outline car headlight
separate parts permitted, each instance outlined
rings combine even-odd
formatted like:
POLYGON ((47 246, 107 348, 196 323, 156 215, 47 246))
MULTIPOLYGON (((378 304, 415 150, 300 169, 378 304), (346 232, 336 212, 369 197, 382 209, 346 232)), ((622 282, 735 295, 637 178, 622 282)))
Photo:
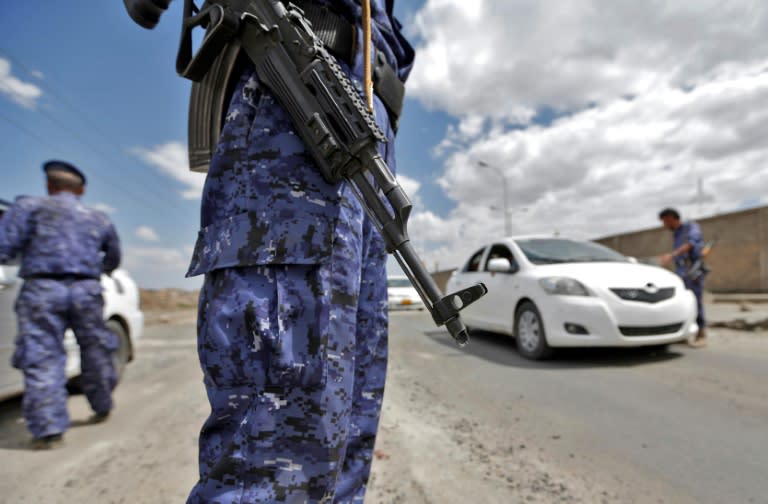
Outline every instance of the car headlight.
POLYGON ((541 287, 549 294, 560 295, 583 296, 589 296, 591 295, 587 288, 580 282, 574 279, 566 277, 547 277, 539 280, 541 287))

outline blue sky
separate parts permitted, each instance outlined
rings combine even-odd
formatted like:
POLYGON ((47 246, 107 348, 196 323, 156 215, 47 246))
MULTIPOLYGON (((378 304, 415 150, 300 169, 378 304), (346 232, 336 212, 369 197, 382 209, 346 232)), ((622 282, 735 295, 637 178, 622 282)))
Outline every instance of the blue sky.
POLYGON ((139 226, 152 226, 161 238, 154 245, 176 246, 193 242, 198 216, 198 203, 178 197, 179 189, 175 181, 142 162, 129 152, 135 147, 149 146, 172 139, 184 139, 188 84, 174 75, 173 68, 180 4, 156 32, 145 32, 129 21, 120 2, 74 2, 37 1, 8 4, 0 21, 0 57, 11 61, 11 74, 43 91, 34 108, 23 106, 5 97, 0 100, 0 150, 6 154, 5 166, 0 172, 0 193, 5 199, 20 194, 41 194, 43 187, 40 165, 45 159, 58 158, 68 160, 81 167, 90 178, 86 202, 107 205, 113 209, 112 216, 126 248, 143 244, 134 234, 139 226))
MULTIPOLYGON (((768 181, 768 141, 762 133, 768 126, 768 4, 746 0, 681 0, 652 7, 633 1, 479 0, 400 0, 395 8, 417 50, 416 66, 408 84, 408 96, 397 144, 398 172, 415 205, 410 227, 412 239, 429 266, 457 267, 477 246, 503 234, 501 175, 507 181, 513 234, 560 232, 584 239, 656 225, 656 210, 674 204, 689 218, 765 204, 768 181), (480 160, 496 169, 481 168, 480 160)), ((176 76, 174 69, 182 2, 176 0, 154 31, 143 30, 129 20, 119 0, 94 2, 39 0, 7 3, 0 19, 0 150, 6 159, 0 171, 0 198, 43 193, 41 162, 60 157, 81 166, 90 178, 86 201, 110 212, 122 237, 126 266, 143 287, 196 286, 199 281, 184 281, 183 274, 196 237, 202 176, 187 172, 185 156, 188 82, 176 76)))

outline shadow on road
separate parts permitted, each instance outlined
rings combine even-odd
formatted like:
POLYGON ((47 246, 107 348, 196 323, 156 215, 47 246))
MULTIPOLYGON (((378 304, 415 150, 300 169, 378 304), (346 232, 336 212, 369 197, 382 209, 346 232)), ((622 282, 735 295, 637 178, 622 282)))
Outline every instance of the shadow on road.
MULTIPOLYGON (((684 355, 673 347, 660 348, 652 347, 628 348, 578 348, 558 349, 550 359, 542 361, 531 361, 519 355, 513 338, 502 334, 473 330, 470 335, 470 344, 458 351, 472 355, 497 364, 526 368, 551 370, 581 368, 620 367, 639 366, 679 359, 684 355)), ((456 344, 445 330, 428 330, 423 333, 439 344, 456 349, 456 344)))
POLYGON ((24 424, 22 410, 22 397, 18 396, 0 402, 0 449, 19 450, 31 450, 31 436, 24 424))
MULTIPOLYGON (((0 449, 13 450, 33 450, 31 443, 31 436, 24 423, 22 407, 22 396, 20 396, 0 401, 0 449)), ((91 426, 95 424, 91 417, 84 419, 70 419, 70 428, 74 428, 86 426, 91 426)))

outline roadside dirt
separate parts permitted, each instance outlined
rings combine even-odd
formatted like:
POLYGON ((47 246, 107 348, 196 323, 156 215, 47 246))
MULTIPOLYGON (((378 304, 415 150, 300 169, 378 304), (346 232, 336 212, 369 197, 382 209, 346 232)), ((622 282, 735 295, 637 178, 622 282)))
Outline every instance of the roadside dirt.
POLYGON ((196 309, 199 293, 198 291, 190 291, 178 289, 161 289, 157 290, 147 289, 140 289, 140 301, 141 309, 146 312, 173 311, 196 309))
POLYGON ((29 436, 21 418, 21 400, 16 399, 0 403, 0 458, 3 468, 0 474, 0 502, 53 504, 92 503, 116 504, 121 503, 183 503, 197 476, 197 435, 208 410, 201 374, 197 360, 193 325, 170 324, 161 326, 148 327, 143 339, 138 343, 136 360, 128 365, 124 379, 114 392, 115 410, 106 423, 89 425, 90 409, 83 395, 71 395, 68 405, 72 426, 65 435, 63 447, 48 451, 31 451, 29 445, 29 436))
POLYGON ((147 327, 158 325, 195 324, 199 291, 189 291, 178 289, 162 289, 156 290, 140 289, 140 304, 145 317, 145 323, 147 327))
POLYGON ((763 331, 768 329, 768 318, 751 321, 743 318, 737 318, 737 319, 726 321, 719 321, 710 323, 707 327, 714 328, 723 328, 742 331, 763 331))
POLYGON ((544 458, 541 449, 509 427, 516 423, 512 415, 508 426, 484 425, 459 412, 426 385, 410 370, 391 362, 383 413, 378 436, 371 480, 366 502, 374 504, 416 503, 423 504, 481 502, 485 504, 534 503, 609 503, 622 501, 617 493, 585 478, 563 472, 563 468, 544 458))
POLYGON ((160 325, 172 325, 189 324, 193 325, 196 323, 197 311, 192 309, 186 309, 182 310, 162 310, 146 311, 144 312, 145 320, 145 326, 150 327, 160 325))

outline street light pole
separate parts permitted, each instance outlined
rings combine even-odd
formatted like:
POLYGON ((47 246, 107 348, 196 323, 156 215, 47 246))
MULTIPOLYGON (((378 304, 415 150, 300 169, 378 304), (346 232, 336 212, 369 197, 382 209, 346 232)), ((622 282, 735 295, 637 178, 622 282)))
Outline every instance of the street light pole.
POLYGON ((509 211, 508 185, 506 176, 501 169, 482 160, 478 160, 477 165, 485 168, 489 168, 497 172, 502 181, 503 197, 504 224, 505 236, 511 236, 511 221, 509 211))

